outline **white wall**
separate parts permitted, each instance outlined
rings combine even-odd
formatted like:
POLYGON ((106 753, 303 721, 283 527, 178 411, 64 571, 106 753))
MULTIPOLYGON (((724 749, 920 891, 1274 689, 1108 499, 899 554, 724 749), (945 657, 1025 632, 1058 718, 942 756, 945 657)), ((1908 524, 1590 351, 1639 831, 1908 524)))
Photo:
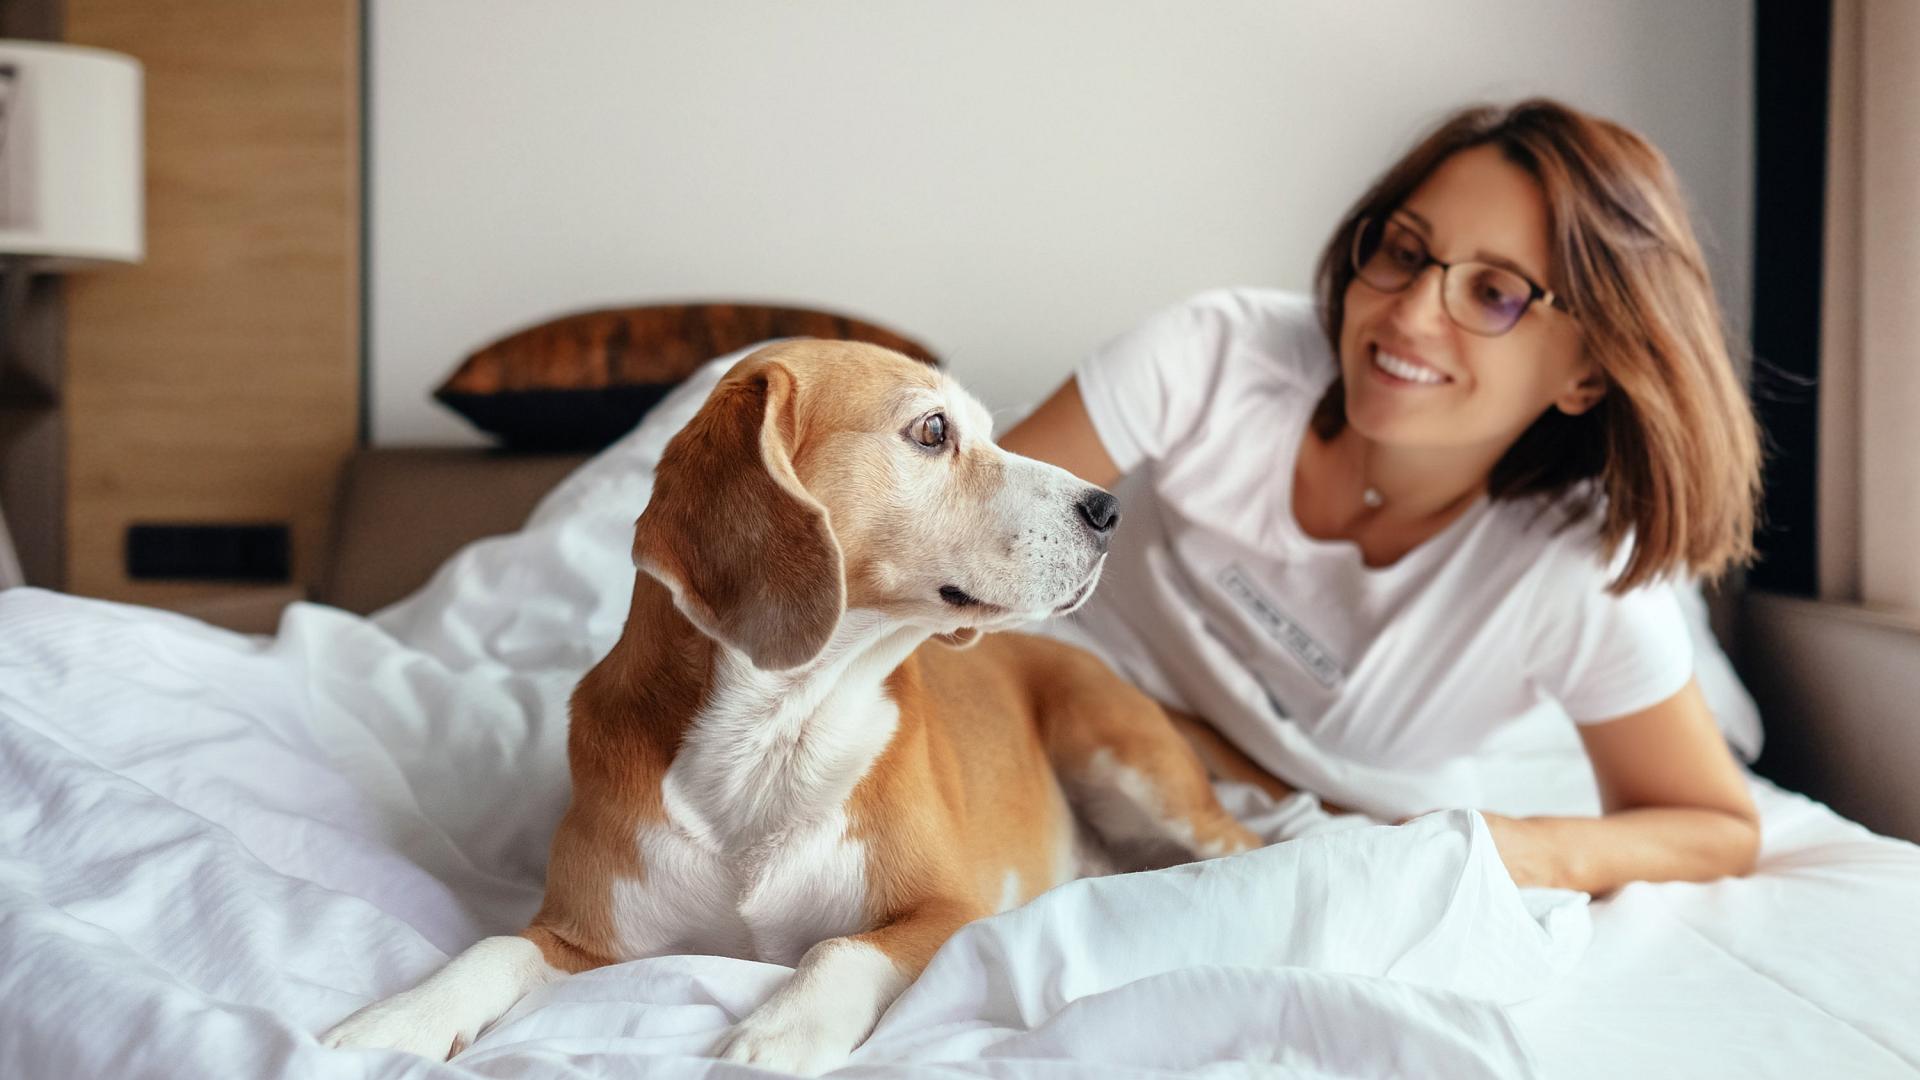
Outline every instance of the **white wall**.
POLYGON ((1724 298, 1745 326, 1751 210, 1751 5, 1749 0, 1402 0, 1362 3, 1345 0, 894 0, 680 0, 375 0, 371 5, 371 399, 376 443, 461 442, 476 438, 427 395, 464 354, 503 333, 573 309, 675 298, 755 298, 825 306, 881 320, 930 344, 991 405, 1007 409, 1038 400, 1091 347, 1159 307, 1204 288, 1238 283, 1306 288, 1313 260, 1338 214, 1424 127, 1465 101, 1550 93, 1640 128, 1667 152, 1689 189, 1724 298))

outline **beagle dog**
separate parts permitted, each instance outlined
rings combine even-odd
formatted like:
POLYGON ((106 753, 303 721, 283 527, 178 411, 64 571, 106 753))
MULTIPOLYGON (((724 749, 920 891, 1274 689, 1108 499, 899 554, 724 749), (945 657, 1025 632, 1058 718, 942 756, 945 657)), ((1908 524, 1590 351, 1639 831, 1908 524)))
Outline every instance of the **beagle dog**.
POLYGON ((958 927, 1079 876, 1235 853, 1259 842, 1216 803, 1204 767, 1158 705, 1086 653, 1038 637, 988 632, 1075 610, 1094 589, 1118 515, 1117 500, 1060 469, 995 447, 988 412, 941 372, 875 345, 792 339, 762 348, 736 364, 664 452, 632 545, 637 572, 623 635, 570 699, 572 799, 552 843, 543 905, 524 932, 481 940, 419 986, 354 1013, 322 1037, 334 1047, 395 1047, 441 1058, 458 1052, 535 986, 598 966, 662 954, 711 953, 796 966, 793 976, 713 1048, 720 1058, 813 1075, 840 1065, 958 927))

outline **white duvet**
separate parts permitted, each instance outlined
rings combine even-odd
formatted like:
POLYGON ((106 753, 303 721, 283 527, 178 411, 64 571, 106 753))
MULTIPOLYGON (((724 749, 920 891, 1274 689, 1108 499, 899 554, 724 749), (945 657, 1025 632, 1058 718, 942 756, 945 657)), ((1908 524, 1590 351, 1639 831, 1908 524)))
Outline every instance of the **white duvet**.
MULTIPOLYGON (((518 929, 538 904, 546 842, 567 800, 563 704, 576 678, 615 640, 629 597, 628 539, 661 446, 704 396, 717 363, 547 498, 521 533, 469 546, 417 595, 370 621, 316 605, 295 605, 273 638, 236 636, 172 614, 21 589, 0 594, 0 1077, 353 1075, 660 1076, 753 1074, 703 1054, 787 974, 786 968, 714 956, 660 957, 593 971, 536 991, 449 1064, 387 1052, 322 1050, 313 1035, 364 1003, 410 985, 481 936, 518 929)), ((1636 886, 1594 911, 1576 893, 1519 893, 1506 876, 1478 814, 1449 811, 1402 826, 1329 829, 1228 860, 1072 884, 956 935, 853 1057, 847 1075, 925 1073, 1061 1078, 1199 1073, 1290 1077, 1616 1075, 1624 1069, 1825 1075, 1903 1074, 1920 1063, 1914 973, 1920 971, 1920 856, 1762 785, 1771 865, 1753 879, 1710 886, 1636 886)), ((1258 826, 1278 833, 1286 815, 1240 788, 1222 792, 1258 826)), ((1550 776, 1578 780, 1578 758, 1550 776)))

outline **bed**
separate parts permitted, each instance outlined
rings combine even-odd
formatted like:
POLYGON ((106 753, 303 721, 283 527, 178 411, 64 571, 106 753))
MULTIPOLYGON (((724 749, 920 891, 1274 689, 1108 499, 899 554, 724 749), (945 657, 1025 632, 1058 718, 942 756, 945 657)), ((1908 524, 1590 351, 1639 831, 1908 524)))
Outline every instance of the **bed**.
MULTIPOLYGON (((288 607, 273 636, 234 634, 177 614, 22 589, 0 593, 0 1076, 746 1076, 754 1071, 710 1062, 703 1053, 786 974, 775 966, 707 956, 654 958, 578 975, 532 994, 452 1062, 321 1049, 313 1035, 367 1001, 408 986, 480 936, 517 929, 538 904, 545 843, 565 804, 564 701, 576 678, 615 640, 628 603, 628 536, 664 441, 690 415, 723 365, 716 361, 675 391, 632 433, 593 458, 504 463, 493 516, 557 480, 521 526, 475 519, 466 528, 509 530, 451 551, 425 585, 385 604, 408 577, 398 541, 351 527, 354 506, 404 533, 403 507, 445 518, 407 495, 407 476, 444 486, 473 459, 418 454, 358 471, 341 552, 360 551, 329 575, 329 593, 373 614, 312 602, 288 607)), ((1704 885, 1634 885, 1607 899, 1513 888, 1476 813, 1441 812, 1398 827, 1351 824, 1203 865, 1070 884, 956 935, 855 1056, 846 1075, 1108 1076, 1915 1076, 1920 1064, 1920 852, 1756 778, 1765 848, 1753 877, 1704 885)), ((1498 808, 1575 811, 1592 806, 1591 781, 1572 738, 1543 733, 1500 746, 1498 808)), ((1278 834, 1285 813, 1251 789, 1223 784, 1222 798, 1262 831, 1278 834)))

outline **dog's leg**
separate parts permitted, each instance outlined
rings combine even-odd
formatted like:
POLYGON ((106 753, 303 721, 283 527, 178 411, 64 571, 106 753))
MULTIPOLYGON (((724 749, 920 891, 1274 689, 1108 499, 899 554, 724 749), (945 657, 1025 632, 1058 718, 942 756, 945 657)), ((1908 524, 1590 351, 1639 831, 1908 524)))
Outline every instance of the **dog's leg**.
POLYGON ((960 926, 987 913, 958 902, 930 901, 871 932, 821 941, 805 952, 792 978, 723 1037, 713 1053, 719 1058, 813 1077, 844 1064, 851 1051, 863 1041, 895 998, 916 978, 934 952, 960 926))
POLYGON ((1045 735, 1049 757, 1078 813, 1128 870, 1237 853, 1260 846, 1261 840, 1219 806, 1203 763, 1157 703, 1136 692, 1117 702, 1112 694, 1091 698, 1106 705, 1098 711, 1076 703, 1046 718, 1045 735))
POLYGON ((1192 747, 1210 776, 1252 785, 1261 789, 1277 804, 1296 794, 1295 789, 1263 768, 1211 726, 1194 715, 1171 709, 1163 709, 1164 713, 1174 728, 1192 747))
POLYGON ((566 971, 550 962, 548 957, 572 952, 548 932, 536 928, 519 935, 484 938, 416 987, 353 1013, 322 1036, 323 1045, 340 1048, 395 1048, 442 1061, 469 1046, 478 1033, 536 987, 559 978, 575 967, 568 962, 566 971))

